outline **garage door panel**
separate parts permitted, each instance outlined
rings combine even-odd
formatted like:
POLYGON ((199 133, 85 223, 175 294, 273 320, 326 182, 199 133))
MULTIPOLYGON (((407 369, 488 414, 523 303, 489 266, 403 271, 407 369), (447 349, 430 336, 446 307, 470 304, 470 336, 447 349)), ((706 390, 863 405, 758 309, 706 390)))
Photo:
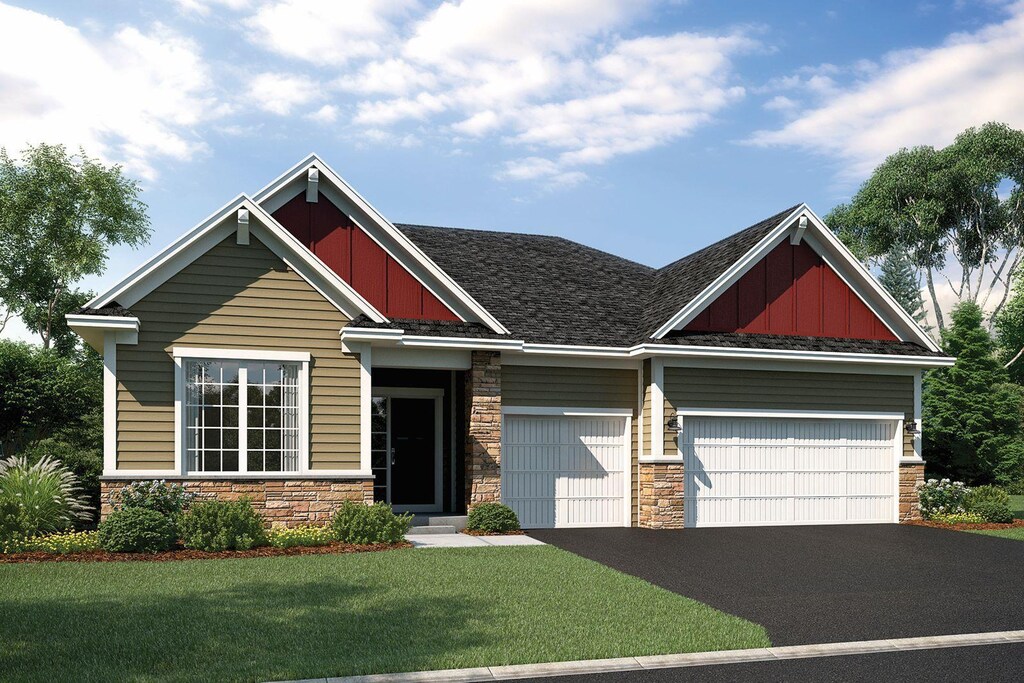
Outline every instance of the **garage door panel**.
POLYGON ((718 417, 686 417, 681 447, 686 475, 685 517, 687 526, 716 526, 762 524, 807 524, 851 521, 894 522, 896 474, 896 422, 891 420, 718 417))
POLYGON ((622 526, 625 522, 625 497, 628 492, 629 449, 626 444, 626 417, 586 417, 506 415, 503 422, 502 495, 504 502, 515 510, 523 527, 530 528, 585 526, 622 526))

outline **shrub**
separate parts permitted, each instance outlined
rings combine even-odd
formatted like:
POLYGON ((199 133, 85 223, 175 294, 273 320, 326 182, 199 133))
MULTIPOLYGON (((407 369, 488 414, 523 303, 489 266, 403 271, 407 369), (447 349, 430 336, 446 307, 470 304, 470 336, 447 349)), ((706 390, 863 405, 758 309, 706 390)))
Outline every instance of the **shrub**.
POLYGON ((979 513, 958 512, 956 513, 936 513, 930 519, 934 521, 949 524, 981 524, 987 522, 979 513))
POLYGON ((18 539, 2 545, 2 551, 6 553, 25 552, 45 552, 57 554, 63 554, 98 550, 101 549, 98 531, 77 531, 23 539, 18 539))
POLYGON ((283 548, 307 546, 321 546, 328 545, 335 541, 335 534, 331 526, 317 525, 304 525, 292 528, 272 529, 268 534, 268 541, 271 546, 278 548, 283 548))
POLYGON ((181 518, 180 525, 182 542, 188 548, 206 551, 245 550, 266 544, 267 538, 263 518, 255 511, 247 497, 234 501, 224 501, 214 500, 195 503, 181 518))
POLYGON ((151 509, 171 517, 181 514, 187 508, 194 498, 194 494, 186 490, 184 486, 173 483, 169 484, 163 480, 152 480, 150 481, 135 481, 110 494, 110 502, 117 508, 137 507, 151 509))
POLYGON ((1009 495, 1024 495, 1024 479, 1018 479, 1005 486, 1004 489, 1009 495))
POLYGON ((477 505, 468 513, 467 530, 495 533, 504 533, 519 530, 520 526, 518 519, 514 511, 509 507, 499 503, 490 502, 477 505))
POLYGON ((964 502, 967 511, 974 511, 975 506, 984 503, 993 503, 1009 507, 1010 502, 1009 495, 1002 489, 998 487, 990 485, 984 485, 969 489, 964 502))
POLYGON ((938 480, 934 478, 918 485, 918 490, 921 513, 924 519, 931 519, 936 515, 962 513, 966 511, 965 504, 968 488, 961 482, 953 482, 948 479, 938 480))
POLYGON ((45 458, 31 465, 25 457, 12 457, 0 462, 0 526, 0 543, 15 536, 29 537, 66 530, 75 522, 88 520, 91 516, 81 496, 76 477, 67 469, 52 459, 45 458))
POLYGON ((145 552, 154 553, 170 549, 176 541, 175 526, 168 517, 154 510, 143 508, 124 508, 113 512, 100 525, 98 531, 98 539, 102 548, 109 552, 145 552))
MULTIPOLYGON (((27 445, 19 454, 25 457, 32 464, 48 457, 59 462, 76 476, 82 495, 82 499, 95 519, 100 507, 100 486, 99 479, 102 473, 102 451, 87 444, 82 444, 65 441, 61 438, 45 438, 27 445)), ((75 520, 76 529, 91 525, 90 521, 75 520)))
POLYGON ((338 541, 356 545, 366 545, 376 543, 397 543, 402 541, 412 519, 412 514, 396 515, 388 504, 381 502, 370 505, 349 501, 345 501, 332 518, 332 527, 338 541))
POLYGON ((969 514, 975 514, 981 517, 987 522, 1008 524, 1014 522, 1014 515, 1008 504, 1004 504, 993 501, 985 501, 974 504, 971 508, 969 514))

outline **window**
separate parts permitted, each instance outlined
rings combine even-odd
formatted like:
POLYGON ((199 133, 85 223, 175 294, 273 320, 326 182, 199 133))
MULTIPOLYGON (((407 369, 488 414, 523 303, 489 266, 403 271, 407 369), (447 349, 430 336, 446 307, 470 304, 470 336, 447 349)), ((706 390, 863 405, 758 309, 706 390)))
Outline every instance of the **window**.
POLYGON ((186 468, 190 472, 295 472, 300 470, 302 445, 305 439, 303 417, 305 363, 273 360, 223 360, 211 358, 186 358, 181 362, 184 381, 184 444, 186 468))

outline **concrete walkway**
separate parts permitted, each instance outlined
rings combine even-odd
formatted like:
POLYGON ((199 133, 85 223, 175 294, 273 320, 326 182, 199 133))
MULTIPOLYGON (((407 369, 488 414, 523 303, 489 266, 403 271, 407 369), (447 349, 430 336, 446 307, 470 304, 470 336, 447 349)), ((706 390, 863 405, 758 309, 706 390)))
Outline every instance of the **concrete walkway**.
POLYGON ((417 548, 448 548, 508 546, 527 546, 546 545, 543 541, 525 535, 507 535, 475 536, 461 533, 445 534, 420 534, 408 533, 405 538, 417 548))

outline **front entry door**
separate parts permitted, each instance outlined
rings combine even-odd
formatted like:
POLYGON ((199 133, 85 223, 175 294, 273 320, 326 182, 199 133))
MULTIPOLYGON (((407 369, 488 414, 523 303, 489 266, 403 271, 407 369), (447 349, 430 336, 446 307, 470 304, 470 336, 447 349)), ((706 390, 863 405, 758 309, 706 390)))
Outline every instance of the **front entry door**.
POLYGON ((387 396, 374 397, 374 412, 379 426, 384 428, 382 433, 375 434, 374 470, 375 476, 375 499, 386 501, 401 511, 429 512, 442 510, 441 436, 440 432, 441 412, 440 396, 424 396, 406 395, 400 390, 392 390, 387 396))

